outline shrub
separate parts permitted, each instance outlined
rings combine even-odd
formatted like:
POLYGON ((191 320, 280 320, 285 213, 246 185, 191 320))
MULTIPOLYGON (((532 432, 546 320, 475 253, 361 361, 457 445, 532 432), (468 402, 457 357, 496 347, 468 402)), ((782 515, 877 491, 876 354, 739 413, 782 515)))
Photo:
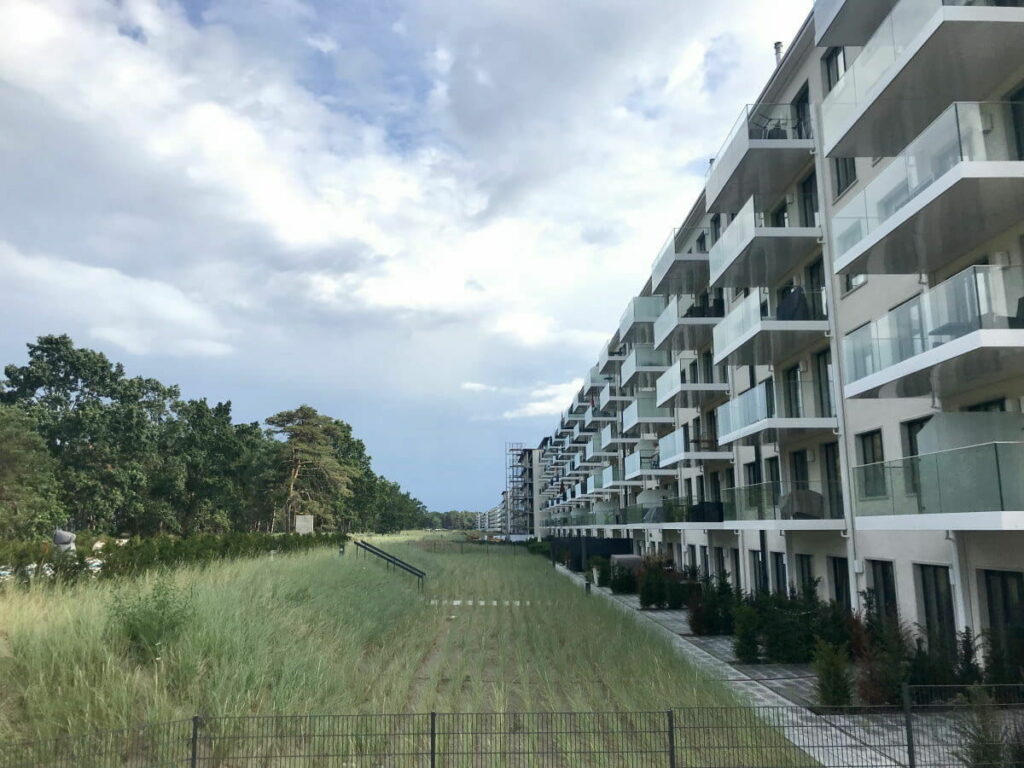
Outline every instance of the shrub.
POLYGON ((641 608, 663 608, 666 604, 666 581, 664 571, 658 562, 650 562, 641 570, 639 582, 639 596, 641 608))
POLYGON ((729 582, 722 577, 715 580, 706 577, 692 594, 689 603, 690 614, 689 618, 691 629, 696 635, 714 635, 731 634, 733 630, 733 611, 735 596, 729 582))
POLYGON ((873 640, 863 658, 857 681, 857 692, 863 703, 870 705, 897 705, 901 699, 901 688, 908 675, 908 652, 906 634, 895 620, 876 625, 873 640))
POLYGON ((1005 749, 999 711, 985 694, 979 691, 972 691, 969 695, 970 706, 966 714, 959 719, 956 725, 956 731, 959 743, 954 750, 954 755, 961 764, 968 768, 1002 768, 1005 749))
POLYGON ((834 645, 819 638, 816 643, 813 660, 813 665, 817 680, 817 692, 819 703, 824 706, 850 706, 852 699, 852 681, 849 666, 849 651, 845 645, 834 645))
POLYGON ((609 558, 601 556, 591 556, 588 560, 589 572, 597 571, 597 584, 600 588, 609 586, 610 578, 610 562, 609 558))
POLYGON ((804 598, 777 594, 760 596, 755 604, 759 612, 761 637, 767 662, 780 663, 807 663, 811 661, 814 651, 814 618, 816 611, 816 603, 810 603, 804 598))
POLYGON ((747 664, 757 664, 760 658, 759 639, 759 618, 757 610, 750 605, 741 605, 735 609, 734 617, 735 629, 734 652, 739 662, 747 664))
POLYGON ((141 663, 149 663, 160 659, 168 646, 177 636, 194 613, 189 599, 164 581, 159 581, 147 592, 139 592, 132 595, 116 594, 111 607, 108 629, 112 637, 124 643, 129 654, 141 663))
POLYGON ((550 558, 551 542, 548 540, 530 540, 526 542, 526 548, 529 553, 534 554, 541 555, 547 558, 550 558))
POLYGON ((982 682, 982 671, 978 659, 978 640, 970 627, 957 634, 956 649, 956 657, 955 680, 958 685, 974 685, 982 682))
POLYGON ((669 581, 666 585, 666 605, 668 609, 674 610, 678 610, 682 608, 686 605, 690 593, 689 584, 676 581, 669 581))
POLYGON ((910 659, 908 677, 909 683, 913 685, 953 685, 956 681, 956 668, 953 657, 953 652, 948 650, 934 638, 926 643, 925 638, 918 636, 915 640, 915 646, 910 659))
POLYGON ((631 569, 620 566, 614 566, 612 570, 610 584, 611 591, 616 594, 632 594, 636 592, 636 581, 634 573, 631 569))

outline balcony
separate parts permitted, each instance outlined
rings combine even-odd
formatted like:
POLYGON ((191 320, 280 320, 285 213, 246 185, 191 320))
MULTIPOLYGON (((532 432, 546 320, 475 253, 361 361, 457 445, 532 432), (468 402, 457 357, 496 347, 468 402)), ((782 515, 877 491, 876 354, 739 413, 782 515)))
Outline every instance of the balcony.
POLYGON ((603 473, 596 473, 589 476, 586 481, 586 491, 588 495, 594 495, 604 489, 603 480, 603 473))
POLYGON ((586 411, 584 417, 584 423, 587 428, 598 428, 602 423, 617 422, 617 416, 603 413, 592 405, 586 411))
POLYGON ((804 223, 810 226, 790 226, 785 221, 774 225, 765 214, 758 209, 752 196, 746 203, 710 250, 710 285, 717 287, 741 287, 775 285, 818 247, 822 236, 821 228, 813 221, 804 223))
POLYGON ((705 185, 706 207, 709 212, 730 212, 738 210, 749 197, 775 198, 783 192, 797 174, 810 160, 814 145, 810 122, 791 104, 758 104, 745 107, 708 172, 705 185))
POLYGON ((583 387, 585 393, 591 395, 599 391, 610 382, 611 377, 600 373, 599 367, 596 365, 590 369, 585 379, 583 387))
POLYGON ((627 480, 619 467, 615 466, 608 466, 602 472, 602 487, 605 489, 610 489, 642 486, 642 481, 627 480))
POLYGON ((668 406, 698 408, 711 401, 728 396, 729 386, 727 382, 713 380, 718 373, 714 368, 709 376, 704 376, 712 381, 701 381, 699 374, 696 380, 691 380, 695 367, 682 360, 676 360, 656 382, 656 405, 660 407, 668 406))
POLYGON ((676 474, 674 470, 661 467, 657 455, 651 452, 637 450, 633 453, 626 455, 624 462, 624 475, 627 480, 634 480, 644 477, 672 477, 676 474))
POLYGON ((911 397, 931 395, 945 397, 968 390, 975 390, 1024 374, 1024 266, 977 266, 969 268, 898 307, 883 317, 848 334, 843 343, 846 381, 844 392, 846 397, 911 397))
POLYGON ((695 349, 705 346, 710 339, 712 329, 724 315, 724 303, 720 300, 698 304, 689 296, 675 296, 670 299, 662 313, 654 323, 654 347, 658 349, 665 347, 668 342, 678 340, 683 349, 695 349))
POLYGON ((853 468, 854 502, 858 528, 868 530, 960 530, 993 531, 1024 530, 1024 442, 997 442, 977 445, 853 468))
POLYGON ((824 290, 808 290, 798 286, 786 290, 781 299, 771 296, 766 289, 756 289, 713 328, 715 364, 726 362, 732 365, 770 364, 792 354, 821 339, 829 329, 824 290))
POLYGON ((667 468, 671 468, 683 462, 698 460, 703 461, 714 461, 718 460, 727 461, 732 458, 732 452, 718 447, 717 443, 713 444, 705 440, 699 439, 694 440, 690 439, 688 430, 679 429, 660 439, 658 451, 660 466, 667 468))
POLYGON ((600 437, 600 441, 601 449, 605 451, 614 451, 619 445, 636 443, 639 438, 622 435, 614 425, 608 425, 601 430, 600 437))
POLYGON ((619 328, 619 338, 624 341, 629 340, 634 332, 641 328, 651 326, 664 309, 667 299, 663 296, 644 296, 631 299, 620 319, 619 328))
POLYGON ((619 343, 618 338, 613 338, 612 340, 603 345, 599 354, 598 368, 598 372, 602 374, 609 374, 614 372, 615 367, 625 359, 625 347, 619 343))
POLYGON ((815 0, 813 9, 816 45, 822 47, 863 46, 892 8, 896 0, 815 0))
POLYGON ((842 530, 846 525, 842 510, 841 489, 825 487, 815 482, 780 482, 776 481, 747 486, 730 488, 722 491, 722 519, 725 527, 740 529, 748 528, 757 529, 765 528, 789 530, 842 530))
POLYGON ((670 425, 675 422, 670 408, 657 408, 653 397, 637 397, 623 412, 622 428, 624 433, 630 432, 640 425, 670 425))
POLYGON ((598 405, 602 410, 613 411, 623 406, 632 400, 628 396, 621 394, 620 389, 617 384, 608 384, 601 390, 598 400, 598 405))
POLYGON ((783 383, 779 385, 777 393, 773 380, 769 379, 739 395, 718 408, 716 412, 719 431, 719 444, 724 445, 770 431, 766 437, 774 439, 776 430, 785 430, 791 434, 798 434, 818 430, 833 430, 839 427, 832 401, 832 383, 828 382, 822 386, 810 381, 783 383))
POLYGON ((615 451, 605 450, 602 446, 602 435, 595 435, 587 445, 584 454, 586 459, 594 462, 609 458, 615 458, 615 451))
POLYGON ((708 254, 706 243, 710 242, 710 232, 705 228, 680 228, 673 231, 662 248, 652 266, 652 292, 656 294, 691 294, 699 292, 707 285, 709 272, 708 267, 708 254))
POLYGON ((1019 68, 1019 61, 1006 53, 1024 48, 1024 8, 1015 0, 900 0, 878 27, 849 68, 822 103, 823 144, 827 155, 839 157, 877 157, 894 155, 954 101, 982 99, 1003 87, 1019 68))
POLYGON ((961 103, 953 104, 855 197, 837 211, 833 224, 833 246, 836 273, 926 273, 942 268, 949 260, 973 248, 1017 223, 1024 208, 1024 163, 1019 152, 1024 138, 1024 103, 961 103))
POLYGON ((622 365, 621 379, 623 385, 628 385, 638 376, 642 382, 647 380, 651 381, 666 370, 670 363, 669 356, 667 352, 657 350, 650 346, 636 346, 628 355, 622 365))

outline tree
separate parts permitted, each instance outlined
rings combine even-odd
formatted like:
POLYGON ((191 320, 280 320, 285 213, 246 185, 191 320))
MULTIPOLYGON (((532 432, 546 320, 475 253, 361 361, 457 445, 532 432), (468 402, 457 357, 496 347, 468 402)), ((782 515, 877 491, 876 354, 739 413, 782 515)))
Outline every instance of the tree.
POLYGON ((345 431, 337 421, 319 413, 310 406, 303 405, 296 409, 279 413, 266 419, 272 433, 283 440, 282 465, 284 471, 279 490, 281 497, 281 520, 288 529, 297 514, 314 514, 314 522, 321 527, 348 530, 352 518, 341 519, 342 504, 351 494, 350 484, 359 469, 338 456, 337 445, 344 440, 345 431))
POLYGON ((26 412, 16 407, 0 406, 0 538, 13 539, 41 537, 52 532, 53 528, 64 523, 65 512, 59 498, 59 487, 56 477, 56 464, 50 456, 42 437, 37 433, 34 419, 26 412))

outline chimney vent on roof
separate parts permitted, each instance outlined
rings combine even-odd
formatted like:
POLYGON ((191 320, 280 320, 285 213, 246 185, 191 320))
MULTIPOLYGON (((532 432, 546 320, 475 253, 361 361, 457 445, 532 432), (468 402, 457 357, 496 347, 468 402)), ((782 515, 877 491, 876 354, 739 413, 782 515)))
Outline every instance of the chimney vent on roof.
POLYGON ((783 53, 783 42, 775 42, 774 45, 776 64, 777 68, 781 64, 783 53))

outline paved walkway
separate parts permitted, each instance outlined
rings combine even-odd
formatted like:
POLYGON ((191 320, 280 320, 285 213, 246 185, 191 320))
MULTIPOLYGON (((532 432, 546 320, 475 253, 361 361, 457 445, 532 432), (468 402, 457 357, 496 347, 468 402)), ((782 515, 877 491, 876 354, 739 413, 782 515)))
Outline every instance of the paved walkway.
MULTIPOLYGON (((615 595, 609 589, 592 586, 592 593, 609 600, 641 622, 647 621, 659 628, 666 638, 687 661, 715 679, 722 681, 750 705, 759 709, 776 708, 769 718, 790 741, 823 766, 830 768, 849 768, 853 766, 869 766, 883 768, 902 768, 907 765, 906 734, 899 716, 861 714, 839 715, 820 715, 807 707, 813 700, 814 680, 807 681, 808 666, 800 665, 741 665, 733 663, 732 637, 700 637, 692 635, 686 610, 642 611, 637 595, 615 595), (790 686, 789 697, 777 689, 783 681, 790 686)), ((949 733, 948 723, 937 720, 931 728, 926 721, 917 726, 918 719, 927 720, 931 717, 915 715, 915 726, 928 730, 929 757, 937 758, 942 751, 947 758, 952 744, 946 745, 939 736, 949 733)), ((559 565, 557 570, 580 585, 586 584, 583 577, 559 565)))

